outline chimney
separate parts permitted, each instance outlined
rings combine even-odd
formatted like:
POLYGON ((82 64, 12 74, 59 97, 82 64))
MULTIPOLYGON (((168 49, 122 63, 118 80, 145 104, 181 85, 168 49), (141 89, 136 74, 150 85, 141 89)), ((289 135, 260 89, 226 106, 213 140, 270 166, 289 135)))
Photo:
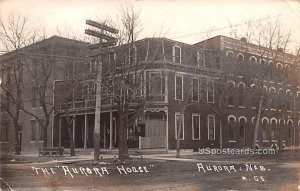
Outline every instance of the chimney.
POLYGON ((243 37, 239 40, 246 43, 247 43, 247 38, 243 37))
POLYGON ((277 48, 277 51, 283 53, 283 48, 279 48, 281 47, 277 48))

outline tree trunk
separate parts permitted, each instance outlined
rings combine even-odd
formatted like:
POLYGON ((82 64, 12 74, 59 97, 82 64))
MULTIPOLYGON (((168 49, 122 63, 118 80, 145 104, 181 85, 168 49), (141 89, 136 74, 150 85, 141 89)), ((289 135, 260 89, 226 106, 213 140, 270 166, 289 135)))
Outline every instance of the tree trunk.
POLYGON ((129 158, 128 152, 127 137, 128 119, 128 112, 124 111, 123 111, 119 113, 119 119, 120 123, 119 130, 119 159, 123 161, 129 158))
POLYGON ((68 132, 70 144, 70 153, 71 151, 70 156, 75 156, 75 151, 74 147, 75 147, 74 143, 73 134, 73 127, 70 127, 69 121, 68 123, 67 121, 68 126, 67 124, 68 128, 67 126, 68 130, 68 132))
POLYGON ((42 128, 43 128, 43 139, 44 143, 43 141, 43 147, 47 147, 47 139, 48 141, 47 137, 48 139, 47 135, 47 131, 49 124, 49 119, 45 118, 45 122, 42 128))
POLYGON ((20 127, 17 122, 14 123, 15 131, 15 141, 14 150, 16 155, 20 155, 20 149, 21 151, 19 142, 20 141, 19 136, 19 132, 21 128, 20 127))
POLYGON ((263 104, 264 96, 261 96, 259 102, 258 109, 257 113, 255 126, 253 138, 252 146, 253 150, 256 146, 256 143, 258 134, 258 130, 261 116, 262 104, 263 104))
POLYGON ((181 129, 182 125, 182 113, 180 117, 180 122, 179 126, 177 130, 177 138, 176 153, 176 158, 179 158, 180 156, 180 139, 181 131, 182 127, 181 129))

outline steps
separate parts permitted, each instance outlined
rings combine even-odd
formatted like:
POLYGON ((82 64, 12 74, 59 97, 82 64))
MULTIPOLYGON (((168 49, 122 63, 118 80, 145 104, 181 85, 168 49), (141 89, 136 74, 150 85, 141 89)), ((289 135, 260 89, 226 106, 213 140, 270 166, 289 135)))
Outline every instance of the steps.
MULTIPOLYGON (((168 150, 163 148, 161 149, 128 149, 129 155, 143 155, 160 154, 167 154, 168 152, 168 150)), ((75 153, 81 155, 91 155, 92 151, 93 153, 93 148, 84 149, 82 148, 75 148, 75 153)), ((112 149, 100 149, 100 154, 118 155, 119 150, 116 148, 112 149)), ((70 150, 69 148, 65 148, 64 151, 64 155, 66 155, 70 154, 70 150)))

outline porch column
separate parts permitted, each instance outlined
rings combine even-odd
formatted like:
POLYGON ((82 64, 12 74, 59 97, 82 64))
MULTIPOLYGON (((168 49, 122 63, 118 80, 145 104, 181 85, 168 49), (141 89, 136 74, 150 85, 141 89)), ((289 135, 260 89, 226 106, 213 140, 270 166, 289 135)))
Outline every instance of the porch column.
POLYGON ((114 142, 116 145, 117 139, 117 129, 116 118, 113 118, 113 122, 114 134, 114 142))
POLYGON ((85 123, 84 136, 84 149, 88 148, 87 147, 87 124, 88 126, 87 114, 85 114, 85 123))
POLYGON ((73 116, 74 118, 72 123, 73 127, 73 139, 74 145, 76 148, 75 143, 75 126, 76 116, 73 116))
POLYGON ((113 147, 113 122, 112 111, 110 111, 110 140, 109 149, 112 149, 113 147))
POLYGON ((59 116, 59 147, 61 147, 61 116, 59 116))

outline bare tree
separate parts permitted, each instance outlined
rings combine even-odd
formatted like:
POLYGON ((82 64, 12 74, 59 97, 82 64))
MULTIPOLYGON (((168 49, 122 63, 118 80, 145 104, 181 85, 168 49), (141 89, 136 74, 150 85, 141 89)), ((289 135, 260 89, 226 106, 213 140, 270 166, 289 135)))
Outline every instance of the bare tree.
POLYGON ((17 53, 21 48, 25 46, 38 40, 39 36, 38 30, 32 28, 32 25, 26 17, 23 17, 14 15, 10 15, 5 18, 0 18, 0 40, 4 49, 4 52, 9 52, 14 51, 14 52, 3 55, 3 59, 1 64, 4 69, 5 67, 6 78, 2 79, 1 88, 5 95, 2 99, 1 105, 2 109, 6 111, 12 120, 15 132, 15 153, 20 155, 19 133, 21 133, 22 124, 19 120, 20 116, 20 112, 22 109, 23 102, 22 98, 23 88, 23 72, 24 68, 22 65, 23 56, 17 53))

